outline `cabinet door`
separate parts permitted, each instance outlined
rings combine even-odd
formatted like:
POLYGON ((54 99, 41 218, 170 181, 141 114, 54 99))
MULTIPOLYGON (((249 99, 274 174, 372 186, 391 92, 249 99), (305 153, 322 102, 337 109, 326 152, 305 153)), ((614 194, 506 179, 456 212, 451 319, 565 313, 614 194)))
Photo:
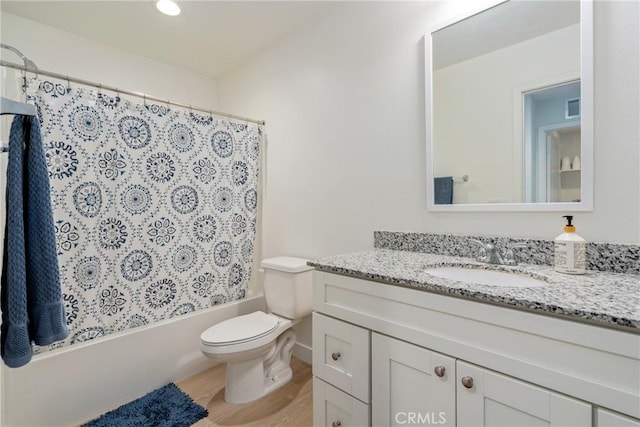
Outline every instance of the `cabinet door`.
POLYGON ((313 423, 315 427, 361 427, 369 425, 369 406, 363 403, 351 396, 326 383, 315 376, 313 379, 313 423))
POLYGON ((372 422, 374 426, 419 425, 434 425, 455 426, 455 359, 428 350, 424 348, 375 333, 372 333, 372 396, 371 400, 372 422))
POLYGON ((596 427, 640 427, 640 420, 631 418, 623 415, 599 408, 597 411, 597 418, 596 427))
POLYGON ((507 426, 511 427, 524 426, 581 426, 590 427, 592 423, 592 410, 591 405, 547 390, 458 360, 456 364, 457 376, 457 416, 458 426, 507 426))

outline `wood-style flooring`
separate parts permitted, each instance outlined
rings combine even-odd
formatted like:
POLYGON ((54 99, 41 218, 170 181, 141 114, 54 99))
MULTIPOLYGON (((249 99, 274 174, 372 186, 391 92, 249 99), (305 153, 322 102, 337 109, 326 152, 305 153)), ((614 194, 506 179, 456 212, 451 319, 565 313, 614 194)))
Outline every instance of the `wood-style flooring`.
POLYGON ((282 426, 299 427, 312 426, 312 367, 296 358, 292 358, 291 365, 293 372, 293 377, 291 381, 272 393, 256 401, 245 404, 230 404, 224 401, 225 373, 226 364, 221 364, 176 383, 179 387, 197 403, 206 408, 209 413, 208 417, 193 425, 199 427, 228 426, 282 426))

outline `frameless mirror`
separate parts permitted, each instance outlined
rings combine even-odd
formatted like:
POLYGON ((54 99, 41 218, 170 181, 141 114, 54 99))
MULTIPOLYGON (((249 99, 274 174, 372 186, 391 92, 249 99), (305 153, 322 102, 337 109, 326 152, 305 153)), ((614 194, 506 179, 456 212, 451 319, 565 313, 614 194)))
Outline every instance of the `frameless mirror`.
POLYGON ((592 210, 593 200, 593 6, 591 1, 554 1, 508 0, 486 9, 440 25, 425 35, 427 152, 427 185, 428 209, 438 211, 461 211, 552 210, 565 211, 592 210))

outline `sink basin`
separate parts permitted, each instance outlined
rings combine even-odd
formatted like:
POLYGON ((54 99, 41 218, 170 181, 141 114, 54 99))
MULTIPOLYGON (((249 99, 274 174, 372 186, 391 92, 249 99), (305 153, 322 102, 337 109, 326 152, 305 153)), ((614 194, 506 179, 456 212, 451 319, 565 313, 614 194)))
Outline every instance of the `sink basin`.
POLYGON ((546 282, 515 272, 508 272, 459 267, 434 267, 425 269, 424 272, 437 277, 468 283, 493 286, 516 287, 539 287, 547 285, 546 282))

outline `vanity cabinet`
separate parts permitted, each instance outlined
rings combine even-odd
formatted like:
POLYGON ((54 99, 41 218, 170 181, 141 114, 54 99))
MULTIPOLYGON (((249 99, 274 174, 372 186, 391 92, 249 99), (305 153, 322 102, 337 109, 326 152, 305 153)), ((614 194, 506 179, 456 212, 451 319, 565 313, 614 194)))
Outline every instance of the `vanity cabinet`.
POLYGON ((382 426, 420 424, 458 426, 507 426, 530 425, 612 427, 617 426, 640 427, 640 335, 632 333, 419 290, 324 272, 314 271, 313 359, 314 381, 314 424, 326 426, 367 425, 382 426), (331 413, 332 399, 339 399, 347 409, 331 413), (348 355, 341 366, 332 356, 337 351, 348 355), (356 423, 353 416, 359 409, 360 417, 356 423), (315 385, 324 390, 315 395, 315 385), (326 390, 333 390, 329 398, 326 390))

